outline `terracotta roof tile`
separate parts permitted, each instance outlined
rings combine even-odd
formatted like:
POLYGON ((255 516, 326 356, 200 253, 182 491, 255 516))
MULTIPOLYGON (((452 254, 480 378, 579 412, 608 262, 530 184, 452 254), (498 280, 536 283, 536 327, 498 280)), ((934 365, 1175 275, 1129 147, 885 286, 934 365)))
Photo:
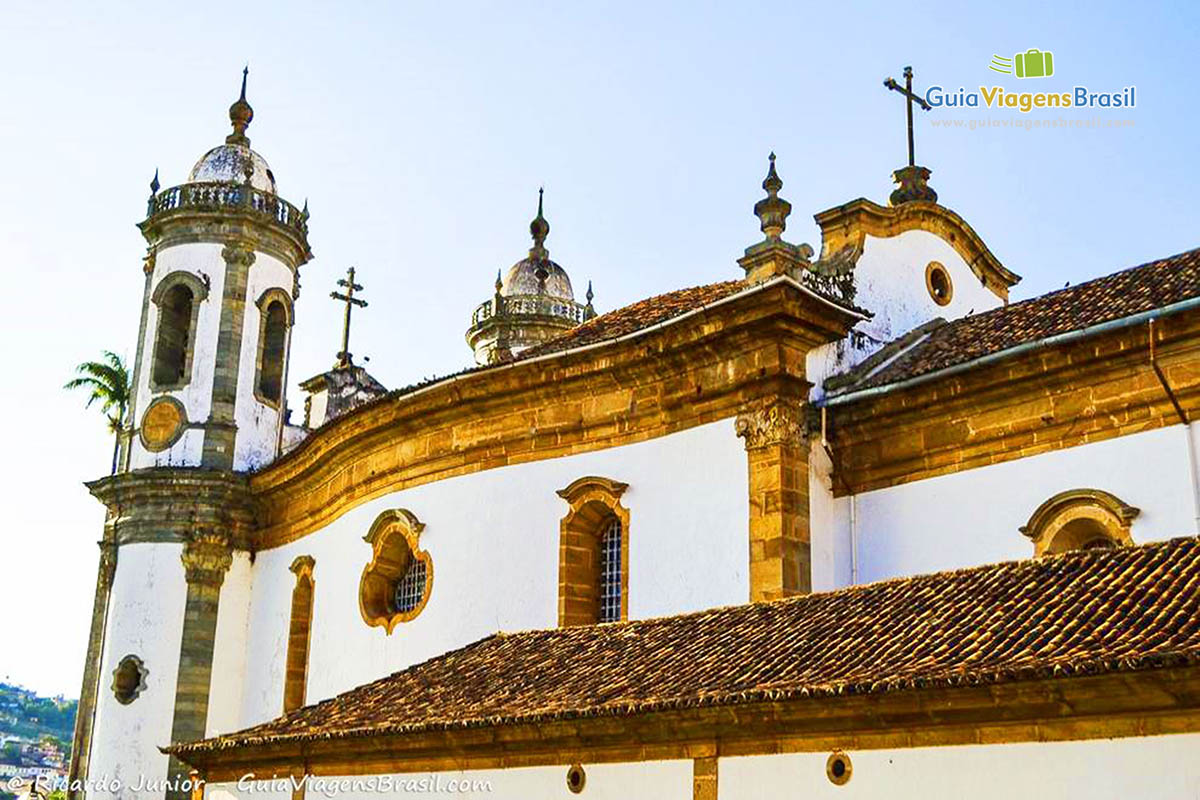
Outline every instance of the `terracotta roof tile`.
POLYGON ((353 737, 605 715, 629 715, 656 710, 824 695, 883 692, 1200 663, 1200 539, 1185 538, 1137 547, 1086 551, 896 580, 777 601, 633 622, 506 634, 498 634, 249 730, 179 747, 181 753, 262 744, 273 740, 353 737))
POLYGON ((927 338, 867 380, 854 386, 851 390, 885 385, 927 374, 1026 343, 1134 315, 1200 296, 1200 248, 1024 301, 950 322, 934 330, 927 338))
POLYGON ((642 300, 596 317, 547 342, 524 351, 518 356, 518 360, 543 355, 620 337, 650 327, 731 295, 748 287, 744 281, 733 280, 677 290, 642 300))

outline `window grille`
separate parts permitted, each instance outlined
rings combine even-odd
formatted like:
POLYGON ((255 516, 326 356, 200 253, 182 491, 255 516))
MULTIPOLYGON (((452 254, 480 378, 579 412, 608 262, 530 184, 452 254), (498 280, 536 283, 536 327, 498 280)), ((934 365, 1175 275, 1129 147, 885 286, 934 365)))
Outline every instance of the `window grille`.
POLYGON ((395 613, 406 613, 416 608, 421 602, 425 594, 426 586, 426 565, 424 561, 414 558, 403 576, 397 581, 393 601, 395 613))
POLYGON ((613 517, 605 524, 600 543, 600 570, 599 583, 600 595, 599 622, 612 622, 621 620, 622 590, 621 560, 621 521, 613 517))

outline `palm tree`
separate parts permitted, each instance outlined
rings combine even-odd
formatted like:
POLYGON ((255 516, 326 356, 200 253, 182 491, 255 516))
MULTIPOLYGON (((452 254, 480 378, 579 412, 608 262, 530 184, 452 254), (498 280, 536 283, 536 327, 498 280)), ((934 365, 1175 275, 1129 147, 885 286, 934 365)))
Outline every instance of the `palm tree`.
POLYGON ((116 472, 122 426, 130 402, 131 390, 130 378, 123 359, 113 352, 103 351, 101 361, 83 362, 76 367, 76 377, 66 383, 64 389, 86 389, 91 392, 85 407, 90 407, 98 400, 101 404, 101 411, 105 414, 110 432, 115 438, 111 472, 116 472))

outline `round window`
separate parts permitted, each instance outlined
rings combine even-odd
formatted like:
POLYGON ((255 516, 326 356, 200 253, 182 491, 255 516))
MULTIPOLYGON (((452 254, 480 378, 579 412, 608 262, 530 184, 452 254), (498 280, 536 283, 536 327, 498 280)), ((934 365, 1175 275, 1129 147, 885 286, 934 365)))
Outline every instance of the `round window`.
POLYGON ((852 771, 852 767, 850 759, 846 753, 840 751, 836 751, 829 756, 826 763, 827 776, 831 782, 837 785, 843 785, 849 781, 852 771))
POLYGON ((581 765, 575 764, 570 767, 567 772, 566 781, 569 790, 573 793, 579 794, 583 791, 586 781, 586 773, 581 765))
POLYGON ((926 284, 931 297, 937 304, 943 306, 949 304, 953 296, 953 286, 948 271, 941 263, 934 261, 928 264, 926 271, 926 284))

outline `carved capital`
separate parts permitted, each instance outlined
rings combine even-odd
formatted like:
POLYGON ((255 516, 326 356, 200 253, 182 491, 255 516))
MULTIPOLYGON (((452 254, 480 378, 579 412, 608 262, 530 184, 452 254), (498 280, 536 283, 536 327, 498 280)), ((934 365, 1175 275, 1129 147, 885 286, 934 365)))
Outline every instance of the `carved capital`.
POLYGON ((181 558, 184 565, 188 584, 199 583, 218 587, 223 583, 224 577, 232 562, 232 547, 228 536, 219 533, 205 532, 197 532, 186 542, 181 558))
POLYGON ((744 439, 747 450, 757 449, 769 446, 786 444, 797 445, 805 442, 806 426, 801 404, 797 401, 792 402, 776 401, 762 408, 743 412, 737 416, 735 429, 738 436, 744 439))
POLYGON ((222 250, 222 257, 228 265, 239 265, 248 268, 255 262, 255 252, 251 249, 240 245, 228 244, 222 250))

